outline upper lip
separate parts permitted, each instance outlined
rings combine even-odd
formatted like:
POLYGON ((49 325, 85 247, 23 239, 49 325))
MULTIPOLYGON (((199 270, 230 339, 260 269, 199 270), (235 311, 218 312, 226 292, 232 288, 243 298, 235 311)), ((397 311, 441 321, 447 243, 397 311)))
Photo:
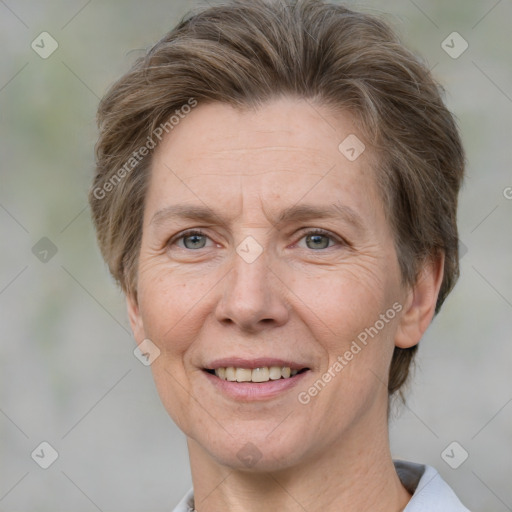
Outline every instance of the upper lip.
POLYGON ((271 358, 267 357, 248 359, 237 357, 231 357, 227 358, 217 359, 208 364, 204 369, 213 370, 223 368, 231 367, 251 369, 265 367, 270 367, 274 366, 283 367, 290 367, 291 370, 300 370, 308 367, 308 365, 286 359, 271 358))

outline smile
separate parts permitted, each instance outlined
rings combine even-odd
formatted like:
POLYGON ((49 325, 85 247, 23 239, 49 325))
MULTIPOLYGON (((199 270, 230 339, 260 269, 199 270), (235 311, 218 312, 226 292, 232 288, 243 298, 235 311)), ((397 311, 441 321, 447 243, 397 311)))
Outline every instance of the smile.
POLYGON ((220 367, 214 370, 207 370, 209 373, 214 374, 222 380, 226 380, 232 382, 248 382, 259 383, 278 380, 281 379, 287 379, 307 370, 307 367, 300 370, 294 369, 293 370, 288 366, 280 366, 260 367, 252 369, 248 368, 240 368, 229 366, 231 367, 220 367))
POLYGON ((247 359, 234 357, 216 360, 203 369, 203 373, 215 390, 226 397, 239 402, 250 402, 273 399, 294 388, 312 370, 301 363, 272 358, 247 359))

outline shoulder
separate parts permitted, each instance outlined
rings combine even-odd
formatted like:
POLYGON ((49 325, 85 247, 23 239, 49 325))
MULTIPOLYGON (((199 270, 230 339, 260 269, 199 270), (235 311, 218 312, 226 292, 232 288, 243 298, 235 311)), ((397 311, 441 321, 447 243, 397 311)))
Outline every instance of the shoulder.
POLYGON ((395 460, 394 462, 397 473, 402 483, 409 491, 413 495, 403 512, 430 512, 433 510, 441 510, 444 512, 470 512, 461 502, 450 487, 442 478, 435 468, 425 465, 399 460, 395 460))

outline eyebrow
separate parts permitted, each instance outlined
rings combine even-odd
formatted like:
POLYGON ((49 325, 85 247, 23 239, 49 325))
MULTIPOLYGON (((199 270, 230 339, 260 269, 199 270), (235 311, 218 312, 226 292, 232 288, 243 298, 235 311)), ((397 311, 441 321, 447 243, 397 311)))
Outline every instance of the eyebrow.
MULTIPOLYGON (((306 221, 314 219, 341 219, 363 230, 365 225, 361 216, 354 210, 348 206, 338 202, 326 206, 322 206, 306 204, 300 204, 289 207, 279 213, 274 223, 278 227, 290 222, 306 221)), ((224 217, 207 206, 184 204, 176 204, 164 208, 156 212, 150 221, 150 225, 160 225, 167 221, 174 219, 201 221, 212 224, 217 224, 227 227, 230 220, 224 217)))

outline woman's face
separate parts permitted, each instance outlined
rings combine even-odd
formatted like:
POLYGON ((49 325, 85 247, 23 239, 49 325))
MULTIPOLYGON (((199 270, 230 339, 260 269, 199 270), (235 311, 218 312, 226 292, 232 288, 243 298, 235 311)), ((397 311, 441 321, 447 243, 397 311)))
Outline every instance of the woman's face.
POLYGON ((356 449, 367 438, 385 429, 387 404, 387 373, 409 295, 402 286, 393 239, 370 167, 370 149, 363 150, 351 119, 305 101, 281 98, 255 111, 242 112, 224 104, 199 105, 173 129, 155 153, 145 209, 138 275, 138 305, 129 299, 130 317, 137 343, 149 338, 161 352, 151 365, 159 395, 171 417, 194 444, 214 461, 234 468, 272 469, 288 467, 330 451, 337 443, 349 442, 356 449))

